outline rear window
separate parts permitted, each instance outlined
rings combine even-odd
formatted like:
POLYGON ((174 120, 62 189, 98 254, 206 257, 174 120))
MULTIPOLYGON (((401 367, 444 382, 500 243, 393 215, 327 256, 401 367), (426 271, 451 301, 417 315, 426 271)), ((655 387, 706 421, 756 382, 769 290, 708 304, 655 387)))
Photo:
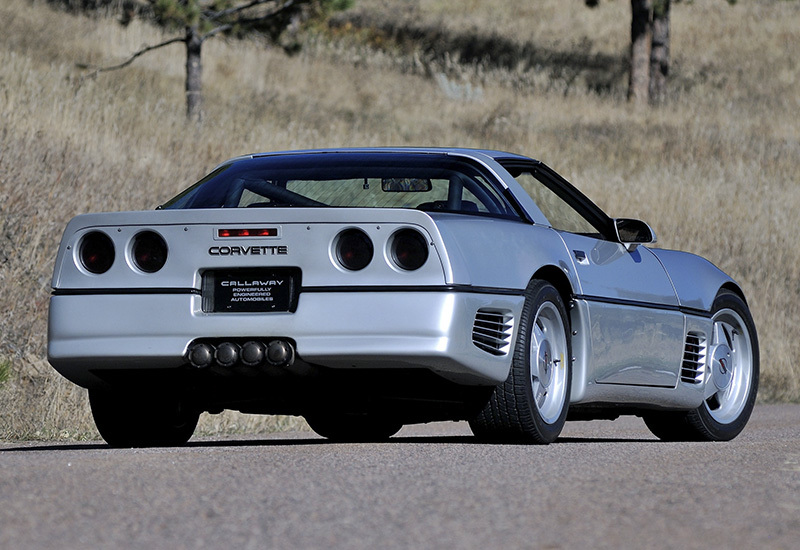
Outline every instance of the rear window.
POLYGON ((310 153, 304 154, 266 156, 232 161, 219 167, 203 179, 162 206, 167 209, 297 207, 398 208, 412 208, 420 210, 495 215, 518 218, 516 212, 504 197, 502 191, 478 165, 443 154, 349 153, 310 153))

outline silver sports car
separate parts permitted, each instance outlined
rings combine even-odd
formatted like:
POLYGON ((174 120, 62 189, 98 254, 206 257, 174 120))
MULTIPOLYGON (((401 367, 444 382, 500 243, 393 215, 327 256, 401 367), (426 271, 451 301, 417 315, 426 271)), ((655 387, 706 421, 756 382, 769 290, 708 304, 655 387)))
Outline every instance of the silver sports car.
POLYGON ((756 330, 742 290, 730 277, 699 256, 647 247, 657 239, 644 221, 610 218, 568 182, 541 162, 506 152, 458 149, 348 149, 283 152, 244 156, 221 163, 208 176, 153 211, 79 215, 67 225, 55 264, 49 315, 48 361, 64 376, 87 389, 99 434, 113 447, 184 444, 192 435, 200 413, 232 409, 250 413, 302 415, 319 435, 338 441, 382 440, 396 433, 406 423, 467 419, 476 437, 487 441, 554 442, 567 419, 610 419, 638 414, 662 440, 730 440, 743 429, 752 411, 759 379, 759 353, 756 330))

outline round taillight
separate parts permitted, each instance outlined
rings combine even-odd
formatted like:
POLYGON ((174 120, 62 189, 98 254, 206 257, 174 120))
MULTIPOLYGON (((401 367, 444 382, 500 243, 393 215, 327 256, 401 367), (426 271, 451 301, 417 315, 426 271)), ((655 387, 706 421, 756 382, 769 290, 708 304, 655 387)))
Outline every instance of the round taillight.
POLYGON ((98 231, 93 231, 83 236, 79 249, 79 256, 82 266, 89 272, 95 274, 102 274, 108 271, 111 267, 114 261, 115 255, 115 251, 113 243, 110 237, 105 233, 98 231))
POLYGON ((363 269, 371 262, 374 252, 374 248, 371 240, 364 232, 359 229, 352 228, 344 231, 339 234, 336 245, 336 254, 338 262, 345 268, 352 271, 357 271, 363 269))
POLYGON ((401 229, 393 235, 391 246, 391 255, 394 262, 397 266, 404 270, 411 271, 418 269, 424 265, 428 257, 428 245, 426 240, 418 231, 411 229, 401 229))
POLYGON ((140 270, 146 273, 154 273, 160 270, 164 265, 167 259, 168 251, 167 245, 163 238, 158 234, 152 231, 144 231, 139 233, 134 237, 131 250, 131 257, 136 267, 140 270))

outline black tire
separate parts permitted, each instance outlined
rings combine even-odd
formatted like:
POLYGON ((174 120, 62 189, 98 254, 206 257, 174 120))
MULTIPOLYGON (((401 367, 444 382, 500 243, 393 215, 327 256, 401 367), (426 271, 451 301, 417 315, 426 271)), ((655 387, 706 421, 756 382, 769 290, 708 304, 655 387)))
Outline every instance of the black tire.
POLYGON ((379 442, 387 440, 401 429, 403 425, 400 421, 391 418, 367 414, 323 413, 307 414, 305 418, 312 430, 319 435, 335 442, 379 442))
POLYGON ((643 415, 642 417, 646 425, 651 432, 662 441, 672 442, 681 441, 701 441, 704 439, 694 429, 688 421, 688 412, 683 412, 666 411, 664 412, 649 412, 643 415))
POLYGON ((525 292, 525 301, 522 312, 510 372, 506 381, 495 388, 489 400, 484 407, 470 422, 471 429, 476 436, 483 440, 545 444, 555 441, 563 428, 568 410, 572 377, 571 368, 572 355, 568 316, 563 300, 556 288, 546 281, 533 279, 525 292))
POLYGON ((132 394, 101 390, 89 390, 89 396, 92 413, 99 433, 111 447, 120 448, 164 446, 177 446, 185 444, 191 437, 196 427, 199 417, 199 412, 185 409, 178 401, 165 398, 154 398, 139 394, 132 394))
POLYGON ((760 357, 756 330, 749 309, 743 300, 733 292, 723 289, 717 296, 712 307, 713 333, 709 339, 710 372, 706 381, 706 399, 698 408, 690 411, 666 412, 654 412, 643 415, 644 421, 653 434, 665 441, 727 441, 736 437, 747 424, 755 403, 759 381, 760 370, 759 363, 760 357))

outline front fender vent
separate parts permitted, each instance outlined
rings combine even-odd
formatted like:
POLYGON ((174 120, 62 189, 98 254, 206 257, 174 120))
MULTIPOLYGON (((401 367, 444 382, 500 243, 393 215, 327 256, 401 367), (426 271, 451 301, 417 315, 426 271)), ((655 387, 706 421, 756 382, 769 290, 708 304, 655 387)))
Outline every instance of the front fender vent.
POLYGON ((686 383, 694 384, 698 384, 702 383, 704 375, 704 367, 706 360, 707 348, 705 334, 697 332, 690 332, 687 334, 681 370, 681 380, 686 383))
POLYGON ((507 355, 509 352, 514 323, 513 316, 509 310, 479 309, 476 314, 473 327, 472 336, 473 344, 480 349, 495 356, 507 355))

